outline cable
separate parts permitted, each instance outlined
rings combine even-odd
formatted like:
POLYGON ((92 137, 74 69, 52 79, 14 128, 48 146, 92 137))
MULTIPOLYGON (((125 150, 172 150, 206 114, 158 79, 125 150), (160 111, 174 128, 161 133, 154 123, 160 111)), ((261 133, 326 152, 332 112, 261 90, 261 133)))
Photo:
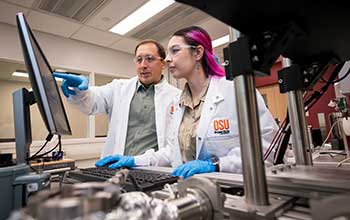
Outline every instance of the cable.
POLYGON ((266 160, 274 148, 276 144, 277 140, 276 141, 276 137, 278 140, 283 132, 283 128, 286 120, 284 120, 278 130, 275 134, 268 148, 265 152, 263 157, 265 162, 265 160, 266 160))
MULTIPOLYGON (((284 159, 283 159, 288 145, 289 139, 291 133, 289 117, 288 109, 287 109, 284 126, 283 127, 282 131, 276 140, 274 144, 274 147, 278 147, 277 148, 274 155, 274 160, 273 164, 275 165, 278 164, 282 164, 284 163, 284 159)), ((265 158, 268 158, 268 154, 267 157, 265 158)), ((270 154, 272 152, 271 150, 270 154)))
POLYGON ((277 150, 275 151, 274 158, 274 162, 275 160, 275 159, 280 152, 280 145, 281 141, 284 137, 286 133, 289 123, 288 109, 287 108, 286 116, 279 129, 275 135, 276 136, 277 134, 277 138, 273 140, 268 149, 265 153, 264 156, 264 160, 266 160, 269 156, 271 154, 272 150, 276 148, 277 145, 277 150))
MULTIPOLYGON (((330 82, 326 82, 326 83, 319 91, 315 91, 308 99, 304 101, 304 106, 306 106, 305 111, 309 111, 320 99, 323 95, 328 89, 331 84, 330 82)), ((336 77, 341 69, 341 68, 338 67, 341 65, 337 65, 332 72, 331 76, 330 76, 328 81, 333 81, 336 77)))
POLYGON ((49 141, 46 141, 39 150, 27 159, 27 160, 31 160, 35 158, 45 147, 49 141))
POLYGON ((349 160, 350 160, 350 157, 347 157, 341 161, 337 164, 337 168, 338 167, 342 166, 342 164, 349 160))
MULTIPOLYGON (((333 84, 341 81, 345 79, 350 73, 350 67, 345 75, 344 75, 340 78, 336 80, 328 81, 330 80, 327 81, 323 79, 323 77, 320 78, 324 81, 324 82, 333 84)), ((345 63, 341 66, 344 67, 345 63)), ((340 70, 339 71, 340 73, 340 70)))
POLYGON ((61 149, 61 135, 58 135, 58 142, 55 147, 54 147, 48 151, 37 156, 38 157, 43 157, 43 156, 47 155, 53 151, 59 146, 61 149))
POLYGON ((52 138, 53 136, 54 135, 50 133, 46 138, 46 141, 39 150, 27 159, 27 160, 31 160, 35 158, 45 147, 52 138))
POLYGON ((285 153, 288 147, 290 137, 291 133, 291 128, 289 124, 288 123, 288 127, 286 128, 284 136, 280 140, 278 145, 279 147, 276 152, 275 155, 274 162, 275 166, 277 164, 282 164, 284 163, 284 159, 285 153))
POLYGON ((37 158, 41 158, 46 155, 50 153, 54 150, 59 146, 59 143, 58 143, 54 146, 56 147, 54 147, 48 151, 39 155, 37 155, 34 157, 29 160, 32 160, 37 158))
POLYGON ((59 147, 59 151, 62 151, 61 139, 61 135, 58 135, 59 147))
POLYGON ((341 122, 341 120, 336 120, 332 125, 328 134, 326 138, 320 147, 320 150, 323 145, 324 147, 324 145, 327 141, 330 136, 331 133, 333 129, 337 123, 341 122))

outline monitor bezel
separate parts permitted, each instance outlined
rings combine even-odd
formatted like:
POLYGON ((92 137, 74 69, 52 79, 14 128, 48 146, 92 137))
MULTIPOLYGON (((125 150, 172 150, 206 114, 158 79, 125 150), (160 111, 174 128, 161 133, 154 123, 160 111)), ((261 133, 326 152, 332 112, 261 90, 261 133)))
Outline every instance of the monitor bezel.
POLYGON ((22 12, 16 13, 17 23, 21 42, 23 54, 31 85, 32 85, 35 98, 38 104, 39 110, 46 127, 51 134, 64 135, 70 135, 72 134, 66 111, 65 110, 60 93, 59 92, 57 84, 52 73, 52 80, 54 80, 55 88, 59 97, 59 101, 67 124, 67 129, 58 128, 55 123, 54 118, 53 112, 48 102, 48 98, 47 93, 42 80, 40 72, 40 68, 37 62, 37 58, 34 52, 33 43, 37 46, 38 50, 44 61, 51 73, 53 72, 46 58, 33 33, 22 12))

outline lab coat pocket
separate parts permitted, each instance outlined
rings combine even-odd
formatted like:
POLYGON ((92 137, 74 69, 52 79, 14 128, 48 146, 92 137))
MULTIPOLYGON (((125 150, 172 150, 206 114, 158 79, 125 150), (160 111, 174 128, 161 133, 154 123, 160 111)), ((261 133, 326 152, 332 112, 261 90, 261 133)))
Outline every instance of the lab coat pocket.
POLYGON ((223 136, 219 136, 207 137, 204 143, 203 152, 203 154, 212 157, 214 156, 219 157, 226 156, 236 144, 234 142, 238 140, 234 138, 234 135, 225 135, 223 136))
POLYGON ((233 119, 234 118, 230 118, 223 116, 219 116, 221 117, 216 117, 212 119, 210 124, 199 156, 207 159, 213 157, 213 156, 220 157, 228 155, 231 150, 236 146, 239 145, 239 138, 235 128, 237 125, 233 119))

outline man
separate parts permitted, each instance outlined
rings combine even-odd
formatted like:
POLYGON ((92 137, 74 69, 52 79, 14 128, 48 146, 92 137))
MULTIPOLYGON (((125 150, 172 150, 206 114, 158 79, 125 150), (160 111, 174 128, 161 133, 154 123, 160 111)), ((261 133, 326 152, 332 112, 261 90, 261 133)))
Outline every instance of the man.
POLYGON ((166 109, 172 99, 181 92, 180 90, 168 84, 162 74, 162 71, 165 67, 165 50, 159 43, 153 40, 146 40, 139 43, 135 49, 135 56, 134 60, 136 65, 137 77, 127 79, 114 80, 109 84, 99 87, 92 86, 88 88, 88 78, 71 74, 54 73, 55 77, 63 78, 62 89, 64 94, 68 99, 69 103, 77 106, 81 111, 90 115, 105 113, 109 115, 109 128, 106 142, 102 154, 102 159, 96 162, 96 166, 102 166, 109 165, 110 168, 127 167, 131 167, 137 165, 142 165, 143 161, 134 156, 149 152, 153 152, 164 147, 165 141, 165 125, 166 109))

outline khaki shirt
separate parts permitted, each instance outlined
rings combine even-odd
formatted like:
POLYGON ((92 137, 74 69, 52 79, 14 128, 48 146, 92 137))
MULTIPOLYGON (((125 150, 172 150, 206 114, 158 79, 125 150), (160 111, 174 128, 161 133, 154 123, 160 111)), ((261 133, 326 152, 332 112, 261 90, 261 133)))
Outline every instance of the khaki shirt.
POLYGON ((185 110, 179 130, 179 143, 183 162, 190 161, 196 159, 196 132, 200 119, 201 113, 209 85, 209 79, 206 84, 201 93, 200 98, 197 103, 193 103, 192 98, 191 92, 187 83, 186 83, 183 91, 180 98, 180 106, 185 106, 185 110))

